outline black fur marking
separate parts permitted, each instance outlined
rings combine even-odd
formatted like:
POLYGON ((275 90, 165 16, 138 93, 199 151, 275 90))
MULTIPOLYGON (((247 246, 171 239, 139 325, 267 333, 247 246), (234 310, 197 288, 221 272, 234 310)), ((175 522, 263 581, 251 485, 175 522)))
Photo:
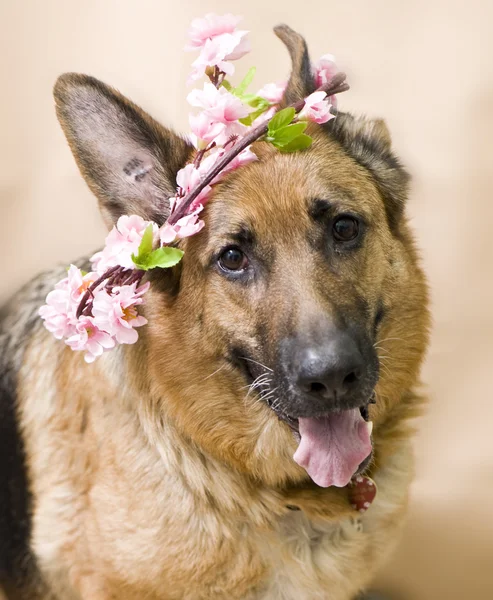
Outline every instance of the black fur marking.
POLYGON ((34 562, 30 554, 29 545, 31 529, 31 517, 30 513, 31 499, 26 472, 24 446, 16 418, 15 395, 15 380, 9 369, 0 374, 0 528, 0 580, 6 578, 19 583, 30 580, 34 571, 34 562))
POLYGON ((231 234, 231 238, 242 247, 247 247, 252 248, 255 244, 255 237, 252 231, 246 226, 242 226, 237 232, 231 234))
MULTIPOLYGON (((38 312, 39 307, 56 280, 65 273, 65 269, 61 268, 49 273, 43 274, 16 293, 15 297, 0 311, 0 587, 4 586, 5 590, 11 592, 10 598, 21 600, 30 600, 47 597, 47 592, 30 547, 32 512, 32 504, 23 437, 19 422, 16 390, 17 386, 17 374, 22 364, 26 342, 35 331, 42 327, 38 312)), ((85 261, 77 261, 78 265, 84 268, 85 261)))
POLYGON ((374 328, 375 332, 375 334, 379 326, 386 314, 386 310, 383 304, 380 300, 375 318, 374 328))
POLYGON ((145 166, 144 162, 137 158, 133 158, 124 166, 123 170, 125 174, 137 182, 141 182, 151 170, 153 168, 150 166, 145 166))
POLYGON ((333 206, 329 201, 322 199, 314 199, 309 209, 309 214, 312 219, 316 221, 320 221, 326 218, 333 206))

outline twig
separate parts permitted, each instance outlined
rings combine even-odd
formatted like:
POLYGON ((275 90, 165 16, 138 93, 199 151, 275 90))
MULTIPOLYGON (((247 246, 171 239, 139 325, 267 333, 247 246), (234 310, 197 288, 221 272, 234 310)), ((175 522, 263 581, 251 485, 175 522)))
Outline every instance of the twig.
POLYGON ((118 270, 123 268, 117 265, 113 267, 107 271, 90 285, 79 303, 76 315, 77 320, 81 315, 89 298, 89 297, 93 295, 93 291, 102 283, 106 280, 110 278, 118 270))
MULTIPOLYGON (((217 176, 225 167, 229 163, 246 148, 265 134, 268 130, 269 121, 266 121, 251 131, 222 156, 208 173, 206 173, 199 183, 185 196, 177 209, 171 214, 167 220, 168 224, 173 225, 181 218, 186 215, 190 206, 204 188, 216 178, 217 176)), ((325 91, 328 97, 349 90, 349 85, 345 82, 346 76, 344 73, 337 73, 329 82, 315 91, 325 91)), ((289 106, 295 109, 296 114, 300 112, 304 106, 306 100, 303 99, 289 106)))

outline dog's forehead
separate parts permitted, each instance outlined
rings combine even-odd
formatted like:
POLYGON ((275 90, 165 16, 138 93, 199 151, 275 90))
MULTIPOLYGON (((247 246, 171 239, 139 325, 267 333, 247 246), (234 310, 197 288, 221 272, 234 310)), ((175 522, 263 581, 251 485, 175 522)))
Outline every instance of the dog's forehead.
POLYGON ((291 154, 282 154, 278 152, 267 152, 260 155, 259 160, 234 172, 218 189, 207 210, 210 234, 220 236, 232 233, 249 231, 262 238, 270 237, 300 235, 313 223, 314 213, 325 203, 336 206, 339 212, 356 212, 370 222, 380 219, 384 216, 383 204, 374 182, 369 173, 335 144, 321 139, 308 151, 291 154))

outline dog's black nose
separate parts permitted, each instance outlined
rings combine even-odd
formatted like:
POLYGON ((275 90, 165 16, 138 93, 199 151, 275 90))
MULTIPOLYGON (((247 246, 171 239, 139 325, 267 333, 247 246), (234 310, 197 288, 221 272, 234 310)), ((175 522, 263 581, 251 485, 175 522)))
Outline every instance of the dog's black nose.
POLYGON ((354 339, 347 333, 343 331, 334 331, 325 339, 323 344, 299 346, 295 349, 292 364, 293 382, 302 394, 321 400, 336 401, 342 398, 356 387, 363 373, 364 359, 354 339))

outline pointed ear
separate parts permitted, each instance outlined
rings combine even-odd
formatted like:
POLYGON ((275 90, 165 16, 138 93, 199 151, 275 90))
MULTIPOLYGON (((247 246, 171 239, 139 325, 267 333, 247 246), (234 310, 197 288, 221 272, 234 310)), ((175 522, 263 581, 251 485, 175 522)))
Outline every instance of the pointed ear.
POLYGON ((169 210, 168 198, 175 194, 176 173, 187 161, 194 147, 171 131, 163 127, 141 109, 115 90, 94 78, 80 74, 67 73, 59 77, 54 88, 57 115, 80 170, 93 193, 97 196, 102 214, 107 226, 112 227, 121 214, 136 214, 160 224, 167 218, 169 210))
POLYGON ((370 172, 381 192, 385 205, 389 225, 394 232, 398 231, 399 223, 403 215, 409 187, 409 176, 400 161, 392 151, 390 133, 386 124, 382 119, 369 119, 362 117, 355 117, 350 114, 338 111, 336 117, 327 123, 325 127, 332 137, 340 143, 347 153, 370 172))
POLYGON ((278 38, 284 43, 288 50, 292 61, 292 69, 289 81, 284 96, 282 104, 284 106, 295 102, 305 97, 314 91, 316 87, 312 66, 306 42, 303 37, 285 24, 275 26, 274 31, 278 38))

